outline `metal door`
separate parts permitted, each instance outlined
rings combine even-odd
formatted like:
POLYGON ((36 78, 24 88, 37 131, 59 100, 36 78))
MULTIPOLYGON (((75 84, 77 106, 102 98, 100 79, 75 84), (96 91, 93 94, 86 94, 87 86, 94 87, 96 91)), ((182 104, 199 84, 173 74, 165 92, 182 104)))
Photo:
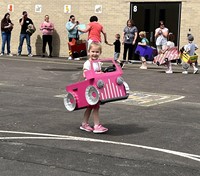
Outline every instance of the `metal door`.
MULTIPOLYGON (((155 40, 154 36, 155 30, 159 25, 159 21, 162 20, 165 22, 165 26, 169 29, 169 32, 172 32, 175 36, 175 40, 174 42, 177 47, 179 44, 179 40, 180 34, 179 36, 180 28, 181 6, 181 2, 168 2, 170 3, 164 2, 131 2, 130 7, 130 18, 133 19, 138 29, 138 31, 146 31, 147 35, 147 38, 150 42, 151 46, 155 46, 155 40)), ((138 37, 137 41, 140 41, 140 38, 138 37)))

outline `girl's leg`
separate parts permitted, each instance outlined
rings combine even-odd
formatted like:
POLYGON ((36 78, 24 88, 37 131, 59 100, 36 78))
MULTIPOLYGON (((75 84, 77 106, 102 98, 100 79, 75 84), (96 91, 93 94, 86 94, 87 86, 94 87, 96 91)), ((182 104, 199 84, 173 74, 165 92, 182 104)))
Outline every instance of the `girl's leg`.
POLYGON ((108 129, 108 128, 103 127, 100 123, 99 118, 99 110, 100 106, 98 105, 96 105, 93 110, 94 125, 94 129, 93 132, 96 133, 103 133, 109 130, 108 129))
POLYGON ((94 120, 94 125, 99 125, 100 121, 99 123, 99 107, 98 107, 94 109, 93 108, 93 113, 92 113, 94 120))
POLYGON ((87 108, 84 113, 83 122, 81 123, 84 123, 88 124, 89 123, 89 119, 92 109, 91 107, 87 107, 87 108))
POLYGON ((167 67, 166 73, 173 73, 172 68, 171 61, 167 61, 166 63, 167 67))
POLYGON ((85 111, 82 123, 80 127, 80 129, 88 132, 92 132, 93 130, 92 126, 91 128, 89 124, 89 119, 92 109, 91 107, 87 107, 86 111, 85 111))
POLYGON ((147 66, 145 57, 141 57, 142 66, 139 68, 143 69, 147 69, 147 66))

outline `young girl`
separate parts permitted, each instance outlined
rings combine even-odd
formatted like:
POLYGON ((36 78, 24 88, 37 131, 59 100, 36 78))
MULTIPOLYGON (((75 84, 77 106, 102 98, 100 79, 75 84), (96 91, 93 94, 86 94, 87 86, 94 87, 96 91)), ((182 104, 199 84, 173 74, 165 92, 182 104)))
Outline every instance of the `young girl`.
MULTIPOLYGON (((97 104, 92 106, 91 105, 87 107, 86 111, 85 111, 83 119, 82 124, 80 127, 80 129, 88 132, 99 133, 103 133, 107 131, 108 131, 108 129, 104 127, 100 124, 99 117, 99 110, 100 106, 101 105, 97 104), (89 119, 92 112, 94 123, 94 127, 92 128, 89 124, 89 119)), ((83 68, 83 75, 84 77, 84 72, 91 69, 91 64, 93 64, 93 69, 94 67, 95 72, 99 72, 100 75, 101 73, 101 63, 99 62, 92 62, 93 60, 97 60, 102 52, 102 48, 100 44, 92 42, 89 47, 88 52, 89 59, 84 63, 83 68)))
MULTIPOLYGON (((175 47, 175 43, 173 42, 174 40, 174 35, 171 33, 169 33, 168 38, 168 40, 164 49, 165 50, 175 47)), ((172 66, 171 61, 167 61, 166 63, 167 69, 165 72, 168 74, 169 74, 173 73, 172 68, 172 66)))
MULTIPOLYGON (((140 38, 141 38, 141 42, 138 42, 138 45, 145 46, 149 45, 149 42, 147 38, 146 37, 146 32, 145 31, 141 31, 139 34, 140 38)), ((142 64, 140 68, 141 69, 147 69, 147 66, 145 57, 140 56, 140 61, 141 59, 142 64)))

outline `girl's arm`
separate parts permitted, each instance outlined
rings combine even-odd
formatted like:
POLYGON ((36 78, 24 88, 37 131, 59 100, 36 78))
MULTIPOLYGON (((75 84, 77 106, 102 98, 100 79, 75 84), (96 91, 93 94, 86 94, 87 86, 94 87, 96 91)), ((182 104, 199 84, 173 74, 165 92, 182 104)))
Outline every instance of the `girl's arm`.
POLYGON ((145 42, 138 42, 138 45, 145 46, 148 44, 145 42))

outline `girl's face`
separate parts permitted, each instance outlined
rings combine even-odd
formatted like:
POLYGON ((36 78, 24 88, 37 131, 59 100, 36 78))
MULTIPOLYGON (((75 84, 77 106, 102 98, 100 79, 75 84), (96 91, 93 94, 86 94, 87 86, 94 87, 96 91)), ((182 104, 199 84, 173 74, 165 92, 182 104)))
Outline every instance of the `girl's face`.
POLYGON ((101 51, 99 47, 100 46, 92 46, 88 52, 88 54, 90 58, 90 59, 95 60, 99 59, 100 53, 101 55, 101 51))

